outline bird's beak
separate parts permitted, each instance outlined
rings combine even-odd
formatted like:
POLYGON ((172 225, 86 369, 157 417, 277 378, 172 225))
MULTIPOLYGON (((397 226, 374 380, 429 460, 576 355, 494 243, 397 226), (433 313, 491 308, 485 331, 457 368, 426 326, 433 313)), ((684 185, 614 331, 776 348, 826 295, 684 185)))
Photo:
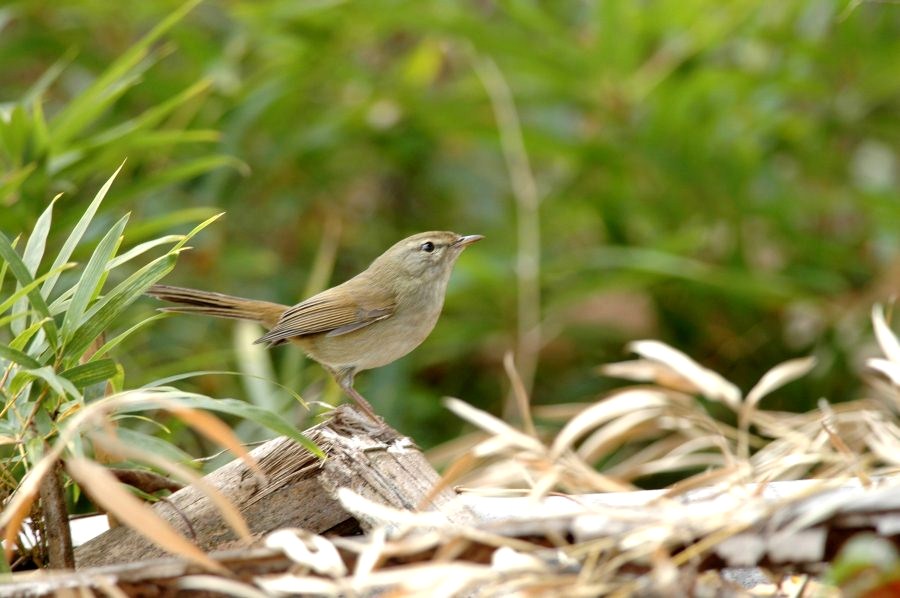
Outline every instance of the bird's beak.
POLYGON ((455 241, 453 245, 460 248, 463 248, 480 240, 484 239, 484 235, 468 235, 466 236, 461 236, 455 241))

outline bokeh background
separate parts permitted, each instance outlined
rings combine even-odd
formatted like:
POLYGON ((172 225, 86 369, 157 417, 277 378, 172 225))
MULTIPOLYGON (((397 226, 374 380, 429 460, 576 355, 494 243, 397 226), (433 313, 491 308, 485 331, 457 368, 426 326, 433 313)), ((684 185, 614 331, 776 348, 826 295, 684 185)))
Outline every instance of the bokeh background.
MULTIPOLYGON (((591 401, 618 383, 597 374, 596 365, 625 358, 627 341, 654 337, 668 342, 747 389, 770 367, 789 357, 813 354, 820 360, 814 374, 768 398, 769 405, 806 411, 822 396, 834 401, 857 398, 860 386, 858 367, 871 341, 867 315, 873 302, 888 300, 900 288, 898 162, 900 143, 900 6, 851 0, 755 1, 371 1, 230 0, 187 6, 175 2, 31 1, 5 1, 0 8, 0 228, 10 236, 27 232, 53 196, 62 191, 50 242, 59 244, 101 184, 127 158, 91 234, 132 211, 125 246, 187 229, 216 211, 228 214, 198 237, 166 282, 291 303, 356 273, 396 240, 421 230, 442 229, 487 235, 458 261, 440 323, 420 349, 390 366, 359 375, 357 385, 389 422, 427 447, 456 436, 462 427, 439 403, 450 394, 497 414, 510 414, 503 356, 510 351, 536 406, 591 401), (143 47, 134 45, 167 18, 172 24, 143 47), (116 65, 138 50, 135 62, 116 71, 116 65)), ((177 382, 184 388, 261 403, 304 425, 308 414, 268 379, 295 389, 309 400, 336 400, 340 395, 320 370, 291 348, 266 353, 249 347, 255 331, 223 321, 177 317, 158 322, 117 351, 130 387, 197 370, 238 371, 261 377, 205 374, 177 382)), ((148 298, 120 328, 149 316, 157 305, 148 298)), ((246 439, 262 434, 245 426, 246 439)))

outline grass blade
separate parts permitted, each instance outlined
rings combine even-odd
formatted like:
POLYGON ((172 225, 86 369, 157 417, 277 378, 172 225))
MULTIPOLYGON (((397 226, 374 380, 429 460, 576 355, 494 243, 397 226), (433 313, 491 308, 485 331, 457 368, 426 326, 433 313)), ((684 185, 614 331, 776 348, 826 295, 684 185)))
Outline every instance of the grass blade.
POLYGON ((103 102, 104 97, 132 70, 144 60, 153 44, 198 4, 200 0, 191 0, 174 11, 125 52, 102 73, 98 79, 68 105, 54 120, 54 138, 57 143, 64 143, 78 133, 89 121, 85 116, 95 114, 95 106, 103 102))
MULTIPOLYGON (((46 248, 46 242, 52 222, 52 214, 54 205, 59 196, 58 194, 39 217, 23 251, 22 261, 33 279, 35 275, 46 248)), ((11 330, 16 335, 21 333, 27 325, 27 320, 19 320, 12 323, 11 330)), ((23 297, 14 305, 14 311, 24 311, 27 307, 27 299, 23 297)), ((20 285, 28 284, 20 281, 20 285)))
POLYGON ((157 246, 169 243, 177 243, 182 239, 182 235, 167 235, 140 244, 132 248, 120 255, 107 262, 105 269, 108 272, 137 257, 149 250, 157 246))
POLYGON ((24 367, 34 369, 40 368, 41 364, 36 360, 23 352, 4 344, 0 344, 0 357, 16 363, 24 367))
POLYGON ((121 235, 130 216, 126 215, 121 218, 107 233, 96 247, 84 270, 82 275, 76 284, 76 288, 72 299, 65 314, 62 325, 63 342, 68 341, 81 321, 91 299, 96 296, 103 281, 107 264, 118 247, 121 241, 121 235))
POLYGON ((86 314, 84 320, 74 333, 68 345, 71 354, 80 355, 109 325, 124 309, 138 298, 152 285, 173 269, 177 254, 173 251, 151 262, 133 274, 117 286, 101 300, 94 304, 86 314))
MULTIPOLYGON (((58 253, 51 267, 53 269, 69 261, 69 259, 80 241, 116 177, 124 166, 124 161, 103 185, 89 205, 58 253)), ((57 274, 46 281, 41 290, 44 296, 49 297, 58 279, 57 274)))
POLYGON ((104 344, 91 356, 90 361, 96 360, 102 357, 120 344, 135 332, 155 321, 164 318, 169 317, 170 314, 160 313, 152 316, 134 325, 124 332, 118 335, 104 344))
POLYGON ((60 376, 67 379, 77 388, 83 389, 88 386, 105 381, 114 376, 117 372, 117 368, 115 362, 110 359, 101 359, 76 366, 63 371, 60 376))
POLYGON ((195 545, 181 535, 149 506, 137 499, 126 490, 111 473, 101 466, 87 459, 81 458, 69 458, 66 463, 66 469, 83 490, 102 508, 161 548, 195 563, 207 569, 227 575, 227 570, 211 559, 195 545))
MULTIPOLYGON (((324 457, 324 453, 311 441, 297 430, 293 425, 276 413, 245 402, 234 399, 215 399, 201 395, 179 391, 178 389, 157 387, 156 390, 167 390, 178 395, 172 399, 185 406, 233 415, 252 421, 268 428, 277 433, 288 437, 300 444, 319 457, 324 457)), ((140 406, 139 410, 146 410, 148 406, 140 406)))
MULTIPOLYGON (((0 231, 0 258, 7 262, 10 270, 20 286, 24 288, 34 280, 27 266, 14 249, 6 236, 0 231)), ((35 286, 27 294, 32 307, 40 316, 49 341, 52 346, 56 346, 58 338, 56 326, 51 316, 47 305, 41 293, 35 286)), ((21 330, 14 329, 13 333, 18 336, 24 331, 24 326, 18 327, 18 321, 12 322, 21 330)))
POLYGON ((80 393, 72 382, 56 373, 51 366, 46 366, 34 369, 24 369, 23 372, 34 378, 40 379, 46 382, 49 387, 56 393, 61 396, 69 396, 76 399, 81 399, 80 393))
MULTIPOLYGON (((4 313, 20 298, 25 296, 48 278, 74 266, 74 264, 68 263, 47 272, 26 285, 22 286, 12 295, 0 304, 0 314, 4 313)), ((8 263, 4 261, 2 266, 4 270, 8 263)))

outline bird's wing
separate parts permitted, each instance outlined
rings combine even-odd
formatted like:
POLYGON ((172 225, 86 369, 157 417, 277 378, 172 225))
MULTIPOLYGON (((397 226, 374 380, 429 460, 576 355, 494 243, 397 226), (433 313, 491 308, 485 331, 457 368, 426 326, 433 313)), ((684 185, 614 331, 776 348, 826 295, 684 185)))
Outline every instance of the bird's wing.
POLYGON ((375 290, 370 288, 365 300, 360 300, 339 286, 318 294, 286 310, 273 328, 255 342, 273 345, 280 344, 293 337, 325 333, 329 336, 337 336, 348 333, 389 317, 394 313, 396 305, 392 294, 375 290))

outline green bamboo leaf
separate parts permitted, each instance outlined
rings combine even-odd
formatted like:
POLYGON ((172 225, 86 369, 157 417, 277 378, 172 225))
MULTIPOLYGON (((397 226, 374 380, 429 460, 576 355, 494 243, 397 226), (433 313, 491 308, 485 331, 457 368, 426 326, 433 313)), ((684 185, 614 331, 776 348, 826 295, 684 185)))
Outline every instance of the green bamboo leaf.
POLYGON ((185 464, 193 461, 193 457, 176 446, 168 442, 157 437, 123 427, 118 427, 116 433, 119 439, 130 446, 136 447, 152 454, 160 456, 172 462, 185 464))
POLYGON ((74 333, 67 347, 67 352, 71 355, 81 355, 95 338, 99 336, 125 308, 142 295, 151 286, 173 269, 176 259, 177 252, 173 251, 154 260, 130 276, 111 291, 102 299, 94 304, 86 314, 81 324, 74 333))
POLYGON ((172 251, 180 251, 188 241, 208 226, 224 215, 224 212, 220 212, 208 218, 196 226, 188 233, 173 247, 172 251))
POLYGON ((54 206, 61 194, 59 194, 53 198, 48 206, 40 216, 37 221, 23 251, 22 260, 27 267, 30 274, 35 275, 46 247, 46 242, 52 222, 52 214, 54 206))
POLYGON ((7 170, 0 175, 0 206, 6 203, 6 198, 16 192, 24 182, 39 165, 35 162, 29 162, 29 163, 17 168, 7 170))
POLYGON ((99 288, 102 284, 107 264, 112 257, 120 242, 122 233, 129 218, 126 214, 108 231, 98 244, 85 267, 82 275, 75 286, 76 289, 64 317, 61 329, 64 343, 68 341, 81 321, 90 301, 99 292, 99 288))
POLYGON ((171 229, 182 224, 193 222, 208 218, 218 212, 215 208, 205 207, 194 207, 167 213, 155 219, 134 223, 129 230, 129 240, 144 239, 154 237, 162 231, 171 229))
POLYGON ((224 371, 202 370, 182 373, 155 380, 141 387, 147 389, 168 385, 174 382, 200 376, 213 375, 221 375, 234 376, 244 378, 252 378, 265 380, 269 384, 276 386, 293 398, 305 408, 308 408, 308 404, 296 391, 285 385, 270 379, 266 379, 256 375, 235 371, 224 371))
POLYGON ((145 72, 161 59, 166 52, 162 50, 146 53, 143 60, 129 72, 111 85, 99 91, 90 103, 83 103, 84 95, 80 94, 61 110, 52 122, 52 138, 54 152, 47 164, 47 170, 52 176, 78 162, 85 153, 83 146, 67 145, 72 142, 105 112, 107 111, 129 91, 140 83, 145 72))
POLYGON ((27 376, 34 378, 43 380, 55 392, 61 396, 69 396, 76 399, 81 399, 81 395, 77 389, 71 381, 58 375, 50 365, 38 368, 30 369, 23 369, 22 372, 27 376))
MULTIPOLYGON (((68 261, 84 234, 116 177, 124 166, 124 161, 102 186, 81 217, 54 260, 52 268, 55 268, 68 261)), ((58 275, 48 279, 41 290, 44 296, 49 297, 58 279, 58 275)))
POLYGON ((105 269, 108 272, 137 257, 149 250, 157 246, 182 240, 183 235, 167 235, 140 244, 132 248, 120 255, 107 262, 105 269))
MULTIPOLYGON (((19 299, 25 296, 48 278, 65 270, 71 268, 76 264, 68 263, 45 273, 25 286, 21 286, 17 291, 0 304, 0 315, 5 312, 19 299)), ((5 270, 8 263, 4 261, 0 270, 5 270)))
MULTIPOLYGON (((22 255, 22 261, 31 277, 35 276, 46 247, 46 242, 52 222, 53 207, 60 195, 57 195, 39 217, 30 236, 29 236, 22 255)), ((22 333, 28 321, 18 320, 10 327, 14 335, 22 333)), ((27 309, 28 298, 23 297, 14 304, 14 311, 18 312, 27 309)), ((20 281, 18 286, 23 286, 28 283, 20 281)))
POLYGON ((129 329, 103 344, 91 357, 91 361, 98 359, 112 350, 133 334, 144 327, 157 320, 164 318, 169 317, 169 314, 163 313, 159 313, 145 319, 129 328, 129 329))
POLYGON ((0 317, 0 329, 7 325, 14 320, 18 319, 23 318, 28 315, 28 312, 20 312, 22 313, 13 314, 8 316, 0 317))
POLYGON ((222 134, 218 131, 210 129, 194 129, 190 130, 176 130, 146 131, 136 138, 127 140, 127 147, 134 148, 146 148, 171 146, 183 144, 204 143, 218 143, 222 138, 222 134))
POLYGON ((30 104, 40 99, 50 87, 59 77, 67 66, 74 58, 77 52, 74 48, 70 48, 40 76, 36 82, 30 86, 28 90, 22 95, 22 103, 26 104, 30 104))
MULTIPOLYGON (((34 280, 26 265, 13 248, 6 236, 0 231, 0 258, 7 262, 10 270, 20 286, 25 288, 34 280)), ((40 323, 45 327, 47 337, 52 346, 56 347, 58 338, 56 326, 51 316, 47 305, 40 291, 35 287, 30 290, 27 295, 32 307, 41 317, 40 323)), ((19 330, 19 326, 13 329, 15 335, 20 335, 25 330, 19 330)))
POLYGON ((24 367, 33 369, 40 368, 41 365, 38 361, 21 351, 4 344, 0 344, 0 357, 16 363, 24 367))
POLYGON ((116 363, 110 359, 102 359, 75 366, 64 371, 59 375, 68 380, 77 388, 84 388, 93 384, 106 381, 112 377, 117 373, 116 363))
MULTIPOLYGON (((277 433, 290 438, 300 444, 319 457, 324 457, 324 452, 309 439, 298 431, 293 425, 276 413, 236 399, 215 399, 201 395, 190 393, 181 393, 176 389, 170 389, 174 392, 179 392, 178 396, 172 399, 185 406, 233 415, 259 424, 277 433)), ((145 404, 140 409, 148 409, 145 404)))
POLYGON ((182 92, 147 110, 135 118, 128 120, 89 139, 78 148, 89 149, 105 146, 111 143, 120 141, 125 137, 134 133, 154 127, 161 122, 173 111, 182 105, 210 88, 212 83, 210 79, 204 78, 190 86, 182 92))
POLYGON ((174 11, 126 51, 103 72, 101 76, 74 100, 68 106, 55 120, 55 135, 59 136, 61 142, 71 138, 84 124, 84 115, 92 112, 91 108, 99 103, 110 88, 120 81, 146 57, 153 44, 197 5, 201 0, 191 0, 174 11))
MULTIPOLYGON (((5 281, 6 275, 8 268, 8 263, 4 259, 0 264, 0 291, 2 291, 2 288, 5 281)), ((14 250, 19 241, 19 237, 16 237, 10 244, 14 250)))
POLYGON ((239 173, 244 174, 249 173, 249 166, 244 162, 232 156, 219 154, 206 156, 171 167, 143 183, 131 185, 127 191, 130 196, 142 194, 159 187, 190 180, 219 168, 230 167, 239 173))
MULTIPOLYGON (((10 342, 10 346, 19 350, 23 350, 28 343, 37 333, 41 331, 45 321, 39 320, 32 324, 10 342)), ((31 348, 31 353, 38 354, 44 351, 48 347, 45 338, 43 341, 34 343, 31 348)))
POLYGON ((48 150, 49 142, 49 133, 43 109, 43 105, 41 99, 37 99, 33 102, 32 109, 32 155, 40 156, 44 156, 48 150))

